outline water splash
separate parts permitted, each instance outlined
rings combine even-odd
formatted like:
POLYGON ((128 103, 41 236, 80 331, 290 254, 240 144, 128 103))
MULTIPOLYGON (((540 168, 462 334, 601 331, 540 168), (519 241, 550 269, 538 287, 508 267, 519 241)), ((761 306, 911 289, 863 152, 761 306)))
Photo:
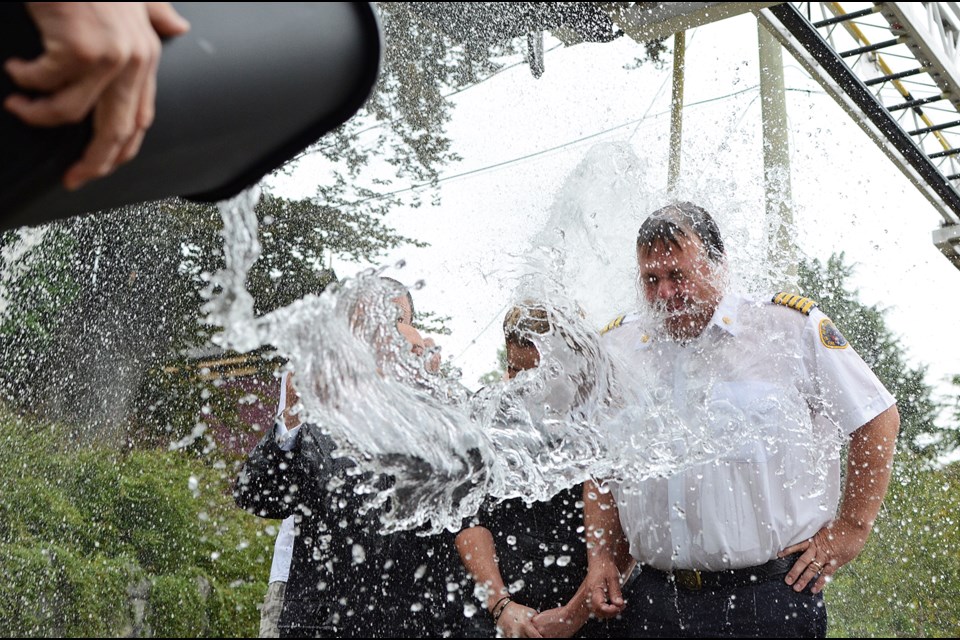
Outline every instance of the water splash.
POLYGON ((6 283, 14 281, 24 272, 30 269, 32 265, 43 258, 42 253, 33 250, 41 245, 49 229, 48 225, 33 228, 27 227, 8 232, 15 237, 11 242, 4 244, 0 253, 0 264, 3 268, 2 275, 0 279, 0 324, 6 318, 11 302, 10 295, 6 283))
MULTIPOLYGON (((368 270, 262 317, 254 317, 252 299, 244 287, 246 273, 259 253, 253 209, 257 193, 247 193, 223 206, 225 269, 210 278, 207 319, 225 328, 217 339, 222 346, 242 351, 269 344, 288 359, 300 397, 299 413, 304 420, 321 425, 339 445, 338 455, 350 456, 367 470, 392 477, 387 485, 372 480, 364 489, 368 508, 386 505, 385 530, 412 528, 423 524, 458 529, 463 517, 474 514, 486 496, 541 500, 590 477, 639 480, 664 476, 720 459, 756 442, 744 425, 755 416, 728 403, 680 404, 652 371, 640 371, 611 354, 596 330, 618 311, 644 311, 637 303, 633 239, 644 215, 664 203, 666 194, 646 186, 646 167, 627 145, 609 144, 594 148, 570 176, 514 276, 513 301, 531 301, 550 315, 551 331, 527 336, 540 352, 540 367, 471 395, 456 378, 430 373, 423 356, 414 355, 396 330, 396 299, 404 293, 381 276, 384 270, 368 270)), ((737 219, 731 212, 720 212, 719 218, 737 219)))
POLYGON ((246 288, 246 276, 260 254, 259 225, 255 211, 255 206, 261 195, 260 187, 256 186, 218 205, 223 221, 224 257, 225 267, 214 274, 203 294, 208 300, 201 311, 207 314, 206 323, 224 328, 224 332, 213 339, 222 346, 244 352, 260 347, 264 329, 261 321, 255 318, 253 297, 246 288))

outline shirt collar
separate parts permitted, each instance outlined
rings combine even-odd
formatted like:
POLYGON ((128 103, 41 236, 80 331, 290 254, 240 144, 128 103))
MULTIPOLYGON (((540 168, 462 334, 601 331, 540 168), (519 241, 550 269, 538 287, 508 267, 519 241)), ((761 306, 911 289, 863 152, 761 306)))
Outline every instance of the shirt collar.
POLYGON ((740 297, 734 294, 726 294, 720 301, 712 317, 708 326, 713 325, 728 333, 733 336, 737 335, 739 331, 739 325, 737 321, 737 315, 740 305, 740 297))
MULTIPOLYGON (((708 331, 712 325, 733 336, 737 336, 739 332, 739 326, 737 315, 742 299, 739 295, 729 293, 724 295, 718 304, 712 317, 704 331, 708 331)), ((637 328, 638 333, 635 343, 635 349, 640 350, 650 347, 654 339, 661 340, 665 339, 662 329, 645 332, 637 328)))

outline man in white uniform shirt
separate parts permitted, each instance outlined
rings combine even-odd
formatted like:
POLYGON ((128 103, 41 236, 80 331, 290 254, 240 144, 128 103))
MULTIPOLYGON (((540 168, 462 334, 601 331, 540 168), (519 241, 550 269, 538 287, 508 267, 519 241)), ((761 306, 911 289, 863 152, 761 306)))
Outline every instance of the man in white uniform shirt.
POLYGON ((603 340, 625 371, 624 401, 672 426, 666 444, 683 464, 668 477, 620 478, 585 488, 585 525, 592 540, 586 584, 594 613, 603 618, 620 617, 612 629, 628 636, 825 636, 826 618, 822 589, 832 575, 861 552, 887 489, 899 423, 895 401, 814 301, 783 293, 765 301, 750 300, 725 289, 725 249, 717 225, 705 210, 690 203, 676 203, 651 214, 640 229, 637 244, 640 285, 649 315, 621 317, 609 325, 603 340), (841 491, 840 449, 849 440, 846 482, 841 491), (631 555, 638 563, 621 590, 621 571, 631 564, 631 555))

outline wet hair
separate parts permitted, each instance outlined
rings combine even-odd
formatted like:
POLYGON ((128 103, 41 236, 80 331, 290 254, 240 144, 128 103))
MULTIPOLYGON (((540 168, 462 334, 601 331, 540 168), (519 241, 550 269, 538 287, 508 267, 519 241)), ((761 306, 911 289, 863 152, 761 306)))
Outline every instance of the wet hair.
POLYGON ((545 335, 551 332, 551 324, 547 310, 531 301, 525 301, 513 307, 506 314, 503 324, 503 332, 507 343, 523 347, 534 346, 528 337, 531 333, 541 335, 545 335))
POLYGON ((412 295, 408 287, 399 281, 393 278, 385 276, 381 276, 381 279, 394 285, 403 291, 407 299, 411 312, 411 322, 415 317, 415 309, 412 295))
POLYGON ((725 255, 724 245, 717 223, 706 210, 690 202, 678 202, 666 206, 653 212, 643 223, 638 231, 637 242, 638 256, 647 253, 657 244, 672 245, 681 249, 680 238, 688 238, 691 231, 699 238, 710 259, 715 262, 722 262, 725 255))
MULTIPOLYGON (((563 322, 563 312, 555 308, 550 310, 542 303, 531 300, 525 300, 509 310, 504 318, 503 327, 505 342, 509 345, 524 347, 537 347, 531 340, 532 335, 546 336, 556 331, 572 351, 583 352, 582 338, 577 338, 575 333, 571 333, 571 328, 563 322)), ((582 309, 576 307, 576 314, 583 320, 586 316, 582 309)))

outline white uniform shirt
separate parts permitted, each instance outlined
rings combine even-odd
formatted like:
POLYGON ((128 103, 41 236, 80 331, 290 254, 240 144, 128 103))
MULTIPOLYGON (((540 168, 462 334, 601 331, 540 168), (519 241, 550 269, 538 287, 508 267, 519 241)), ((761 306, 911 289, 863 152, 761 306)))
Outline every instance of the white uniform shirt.
POLYGON ((292 562, 293 549, 295 538, 295 516, 289 516, 282 521, 275 543, 274 554, 271 567, 269 582, 287 582, 292 562))
MULTIPOLYGON (((896 402, 824 314, 815 308, 808 316, 792 308, 726 295, 699 339, 683 345, 642 326, 637 317, 627 317, 620 327, 608 332, 603 340, 629 377, 625 382, 625 396, 651 405, 647 412, 671 415, 677 437, 667 445, 713 449, 718 453, 692 457, 700 461, 666 477, 611 482, 631 554, 640 562, 662 570, 742 568, 764 564, 787 546, 808 538, 835 517, 840 495, 840 448, 849 435, 896 402)), ((630 423, 629 428, 643 429, 643 424, 630 423)))
MULTIPOLYGON (((275 543, 274 554, 271 567, 269 582, 287 582, 291 565, 295 535, 295 529, 294 516, 290 515, 282 521, 275 543)), ((274 433, 282 450, 291 450, 295 442, 295 436, 299 429, 299 425, 288 431, 284 423, 283 416, 286 406, 286 384, 290 372, 283 372, 280 383, 280 395, 274 429, 274 433)))

